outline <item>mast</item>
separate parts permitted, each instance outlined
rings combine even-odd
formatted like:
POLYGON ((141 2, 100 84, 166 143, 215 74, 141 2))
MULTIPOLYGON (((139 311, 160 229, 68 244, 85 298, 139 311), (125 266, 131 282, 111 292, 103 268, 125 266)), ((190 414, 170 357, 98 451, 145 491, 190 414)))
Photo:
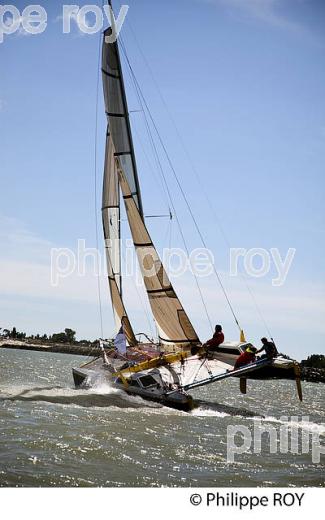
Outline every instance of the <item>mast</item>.
POLYGON ((115 157, 119 157, 126 171, 138 209, 143 219, 143 212, 130 124, 122 70, 118 46, 117 42, 107 43, 104 39, 113 32, 109 27, 103 34, 102 55, 102 78, 107 122, 106 143, 102 206, 102 216, 108 277, 112 304, 117 330, 119 330, 122 324, 129 344, 133 346, 138 343, 136 339, 125 308, 122 297, 121 254, 121 244, 119 183, 116 171, 115 157))

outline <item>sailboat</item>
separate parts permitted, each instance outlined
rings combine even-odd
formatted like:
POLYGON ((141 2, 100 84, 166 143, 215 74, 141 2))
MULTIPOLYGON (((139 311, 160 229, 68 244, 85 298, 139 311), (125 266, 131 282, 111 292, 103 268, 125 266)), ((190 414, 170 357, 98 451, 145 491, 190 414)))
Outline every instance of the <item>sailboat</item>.
POLYGON ((282 356, 272 359, 259 359, 239 369, 234 369, 236 359, 250 345, 242 334, 239 342, 224 342, 214 354, 205 350, 164 268, 146 225, 143 208, 122 69, 118 41, 108 42, 106 38, 112 35, 111 27, 104 32, 102 50, 102 75, 107 127, 102 202, 102 218, 109 286, 113 311, 117 328, 125 337, 127 344, 124 353, 114 348, 102 348, 102 355, 73 370, 75 386, 91 386, 99 380, 105 380, 122 391, 186 411, 193 409, 194 401, 188 390, 234 377, 240 378, 240 391, 246 393, 246 378, 284 378, 296 380, 299 395, 301 399, 299 364, 282 356), (128 222, 151 309, 158 331, 159 341, 140 342, 135 333, 125 307, 122 291, 121 258, 121 198, 124 203, 128 222))

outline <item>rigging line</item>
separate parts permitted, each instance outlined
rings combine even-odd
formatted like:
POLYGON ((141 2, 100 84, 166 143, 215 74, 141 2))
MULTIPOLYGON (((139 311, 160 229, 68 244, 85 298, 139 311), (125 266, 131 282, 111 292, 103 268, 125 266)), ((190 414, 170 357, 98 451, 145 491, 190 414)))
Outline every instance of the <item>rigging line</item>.
POLYGON ((170 215, 168 214, 169 215, 163 214, 159 214, 161 215, 145 215, 145 217, 146 219, 151 218, 168 218, 170 221, 170 215))
POLYGON ((156 163, 156 168, 152 166, 151 162, 145 149, 145 147, 136 128, 136 126, 134 126, 135 133, 139 142, 147 162, 149 166, 150 171, 154 172, 156 179, 158 179, 158 183, 162 189, 163 194, 167 208, 169 204, 168 194, 166 192, 166 191, 165 187, 159 175, 156 170, 157 166, 157 164, 156 163))
MULTIPOLYGON (((207 357, 206 355, 203 359, 203 360, 198 369, 193 379, 193 382, 195 382, 202 367, 207 361, 207 357)), ((209 369, 208 370, 209 372, 209 369)))
POLYGON ((263 315, 259 305, 258 304, 254 294, 249 286, 249 285, 243 274, 239 272, 241 278, 245 284, 248 291, 254 303, 256 310, 260 317, 260 318, 264 325, 272 341, 274 341, 269 327, 263 315))
MULTIPOLYGON (((158 92, 160 98, 171 121, 173 125, 178 138, 197 181, 207 202, 211 212, 222 236, 228 248, 230 248, 230 244, 229 241, 218 216, 205 189, 205 187, 201 185, 200 178, 191 158, 182 136, 178 128, 174 118, 169 108, 153 73, 152 69, 141 48, 135 32, 129 20, 126 20, 138 49, 149 72, 153 82, 158 92)), ((241 281, 245 284, 254 304, 255 308, 269 335, 272 337, 272 335, 255 297, 247 281, 241 272, 239 272, 241 281)))
MULTIPOLYGON (((123 45, 122 48, 135 83, 136 84, 151 121, 152 124, 156 132, 159 141, 161 145, 166 156, 168 162, 183 198, 202 243, 204 248, 208 249, 205 242, 204 238, 195 218, 194 214, 191 208, 176 172, 164 143, 159 132, 147 103, 145 99, 139 84, 137 80, 123 45)), ((238 320, 233 307, 228 296, 219 274, 213 261, 212 267, 221 288, 234 319, 240 331, 241 327, 238 320)))
MULTIPOLYGON (((143 110, 144 118, 149 138, 154 154, 155 160, 164 182, 165 189, 167 193, 173 212, 175 216, 179 231, 188 257, 190 257, 184 234, 181 227, 175 207, 161 163, 157 150, 144 109, 143 110)), ((139 102, 143 109, 143 104, 140 95, 141 90, 140 90, 129 61, 127 56, 125 47, 121 37, 120 39, 121 43, 121 47, 126 58, 132 74, 133 81, 139 102)), ((204 298, 203 299, 203 294, 196 275, 193 273, 195 281, 205 313, 211 329, 213 331, 212 321, 211 321, 204 298)))
MULTIPOLYGON (((101 38, 101 34, 100 32, 98 50, 97 73, 96 97, 95 120, 95 130, 94 153, 94 202, 96 237, 96 248, 99 253, 99 245, 98 222, 98 214, 97 191, 97 155, 98 145, 97 141, 98 135, 98 118, 99 96, 99 89, 100 67, 100 60, 101 38)), ((97 279, 97 289, 99 309, 99 317, 101 333, 101 337, 103 337, 103 324, 102 303, 100 283, 100 276, 99 259, 97 253, 96 257, 97 279)))
MULTIPOLYGON (((152 145, 155 152, 156 158, 157 163, 158 161, 158 166, 161 173, 168 196, 172 209, 176 219, 176 221, 186 253, 188 257, 190 256, 188 247, 187 246, 185 236, 181 227, 177 212, 171 195, 165 175, 163 170, 153 138, 150 131, 150 127, 148 125, 148 130, 150 134, 151 141, 151 145, 152 145)), ((208 322, 210 326, 211 330, 213 330, 212 322, 210 318, 206 304, 204 299, 203 294, 196 275, 193 273, 195 281, 199 294, 208 322)))

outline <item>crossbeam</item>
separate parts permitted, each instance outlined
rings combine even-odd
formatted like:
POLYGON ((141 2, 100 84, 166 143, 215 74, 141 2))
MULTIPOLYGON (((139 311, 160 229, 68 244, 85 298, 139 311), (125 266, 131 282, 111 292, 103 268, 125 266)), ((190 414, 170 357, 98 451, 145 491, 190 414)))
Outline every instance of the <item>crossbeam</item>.
POLYGON ((273 360, 264 359, 258 361, 242 367, 236 370, 225 370, 224 373, 213 376, 185 385, 182 387, 185 391, 202 386, 225 379, 231 377, 244 375, 247 373, 254 371, 271 364, 273 360))

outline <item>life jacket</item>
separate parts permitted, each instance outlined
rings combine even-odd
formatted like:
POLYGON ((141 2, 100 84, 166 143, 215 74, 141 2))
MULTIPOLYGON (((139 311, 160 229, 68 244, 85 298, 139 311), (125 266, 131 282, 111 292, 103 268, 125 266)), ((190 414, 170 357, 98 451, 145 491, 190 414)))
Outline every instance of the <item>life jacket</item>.
POLYGON ((254 361, 255 361, 255 354, 253 350, 248 347, 237 359, 235 364, 234 369, 236 369, 246 365, 254 361))

